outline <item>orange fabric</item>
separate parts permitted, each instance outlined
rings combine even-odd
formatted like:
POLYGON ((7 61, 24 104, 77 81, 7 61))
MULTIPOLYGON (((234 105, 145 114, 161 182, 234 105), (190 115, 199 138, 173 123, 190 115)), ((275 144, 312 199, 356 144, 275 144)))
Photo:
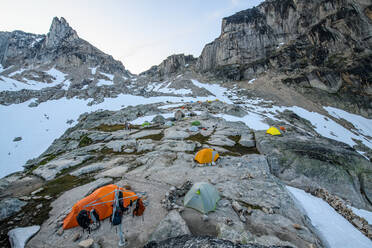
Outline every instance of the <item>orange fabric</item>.
POLYGON ((281 126, 279 128, 281 129, 279 130, 286 131, 285 127, 281 126))
MULTIPOLYGON (((194 159, 200 163, 200 164, 211 163, 212 161, 213 149, 209 148, 205 148, 205 149, 200 150, 196 155, 194 159)), ((217 152, 215 156, 213 162, 214 162, 218 159, 219 155, 217 152)))
POLYGON ((106 201, 113 201, 115 196, 114 189, 120 189, 123 193, 123 198, 125 198, 123 202, 125 208, 130 204, 130 200, 134 201, 139 198, 134 192, 126 190, 116 185, 110 184, 111 185, 104 186, 94 191, 93 193, 79 201, 72 207, 72 211, 68 214, 64 220, 63 229, 67 229, 72 228, 78 226, 76 218, 80 211, 84 209, 89 211, 94 208, 97 212, 99 216, 100 220, 102 220, 112 215, 113 207, 112 208, 113 202, 109 202, 106 201), (86 205, 91 204, 101 203, 102 202, 107 202, 105 203, 93 206, 86 207, 86 205), (131 198, 126 198, 132 196, 131 198))

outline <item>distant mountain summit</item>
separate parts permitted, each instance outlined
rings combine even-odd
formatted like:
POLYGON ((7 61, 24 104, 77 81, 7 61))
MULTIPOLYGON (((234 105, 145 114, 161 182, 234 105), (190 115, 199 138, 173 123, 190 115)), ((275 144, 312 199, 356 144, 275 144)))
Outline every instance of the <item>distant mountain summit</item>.
POLYGON ((125 68, 120 61, 114 60, 112 56, 106 54, 96 48, 86 41, 80 38, 75 30, 71 28, 67 22, 63 17, 59 18, 55 17, 52 22, 50 29, 47 35, 36 35, 19 31, 9 32, 0 32, 0 62, 5 69, 13 65, 18 67, 25 66, 30 66, 34 68, 38 66, 48 66, 53 65, 63 69, 68 69, 75 72, 80 66, 95 67, 100 66, 102 71, 109 73, 119 73, 128 76, 129 72, 125 68))

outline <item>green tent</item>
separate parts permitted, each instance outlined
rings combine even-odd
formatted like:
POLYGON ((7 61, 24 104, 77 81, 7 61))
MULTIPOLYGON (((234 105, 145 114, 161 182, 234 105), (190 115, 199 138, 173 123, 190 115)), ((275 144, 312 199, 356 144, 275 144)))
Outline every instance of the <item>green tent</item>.
POLYGON ((141 127, 150 126, 150 123, 147 121, 146 121, 141 125, 143 126, 141 127))
POLYGON ((185 196, 184 201, 184 206, 192 208, 204 214, 206 214, 211 211, 213 211, 216 209, 216 205, 220 198, 218 191, 210 184, 205 182, 198 182, 200 183, 195 183, 185 196))
POLYGON ((198 120, 194 121, 190 124, 193 126, 200 126, 201 125, 200 121, 196 121, 198 120))

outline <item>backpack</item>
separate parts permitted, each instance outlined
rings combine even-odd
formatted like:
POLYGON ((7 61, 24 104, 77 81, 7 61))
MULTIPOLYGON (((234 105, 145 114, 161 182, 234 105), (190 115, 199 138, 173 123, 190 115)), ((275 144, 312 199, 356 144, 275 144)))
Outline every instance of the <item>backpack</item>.
POLYGON ((90 212, 90 217, 93 222, 98 222, 99 224, 100 220, 99 215, 95 209, 92 209, 90 212))
POLYGON ((115 212, 113 213, 112 224, 112 225, 116 226, 114 225, 118 225, 121 224, 122 220, 122 217, 123 213, 121 209, 122 208, 116 208, 115 212))
POLYGON ((133 211, 133 216, 142 216, 145 210, 145 207, 141 198, 139 198, 136 203, 136 206, 134 210, 133 211))
POLYGON ((80 226, 84 229, 89 229, 89 228, 91 221, 89 213, 87 210, 81 210, 77 216, 76 218, 79 225, 80 226))

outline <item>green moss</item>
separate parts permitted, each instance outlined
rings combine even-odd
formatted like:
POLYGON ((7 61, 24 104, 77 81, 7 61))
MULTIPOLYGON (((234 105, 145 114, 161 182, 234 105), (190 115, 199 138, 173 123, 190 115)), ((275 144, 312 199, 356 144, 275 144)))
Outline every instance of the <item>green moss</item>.
POLYGON ((241 205, 247 208, 256 209, 254 210, 259 210, 263 211, 263 208, 261 206, 257 205, 250 204, 246 202, 239 200, 237 200, 241 205))
POLYGON ((248 148, 239 144, 239 143, 241 136, 237 135, 238 136, 229 136, 227 137, 235 142, 235 145, 231 147, 229 146, 224 146, 222 147, 230 152, 228 152, 223 153, 220 155, 238 156, 242 156, 248 154, 259 154, 259 152, 256 147, 248 148))
POLYGON ((52 154, 50 155, 49 155, 38 164, 39 165, 44 165, 48 163, 50 161, 56 158, 59 154, 52 154))
POLYGON ((189 140, 198 142, 202 144, 205 144, 209 138, 209 136, 203 136, 203 135, 199 133, 195 135, 193 135, 191 136, 185 139, 185 140, 189 140))
POLYGON ((164 136, 164 134, 163 133, 159 133, 159 134, 150 135, 139 138, 137 139, 150 139, 158 141, 162 139, 164 136))
POLYGON ((79 143, 79 147, 84 147, 89 145, 93 143, 93 141, 86 135, 85 135, 80 139, 79 143))
POLYGON ((240 141, 241 136, 239 135, 235 135, 237 136, 228 136, 229 139, 232 140, 237 143, 240 141))
POLYGON ((112 125, 101 124, 101 125, 95 128, 95 130, 107 132, 112 132, 120 130, 124 130, 125 129, 125 125, 124 124, 120 124, 112 125))
POLYGON ((38 195, 43 196, 49 195, 50 196, 54 198, 58 196, 63 192, 64 192, 81 185, 86 184, 94 180, 94 178, 88 177, 76 177, 68 174, 63 176, 62 176, 48 182, 43 186, 43 191, 39 192, 38 195))

